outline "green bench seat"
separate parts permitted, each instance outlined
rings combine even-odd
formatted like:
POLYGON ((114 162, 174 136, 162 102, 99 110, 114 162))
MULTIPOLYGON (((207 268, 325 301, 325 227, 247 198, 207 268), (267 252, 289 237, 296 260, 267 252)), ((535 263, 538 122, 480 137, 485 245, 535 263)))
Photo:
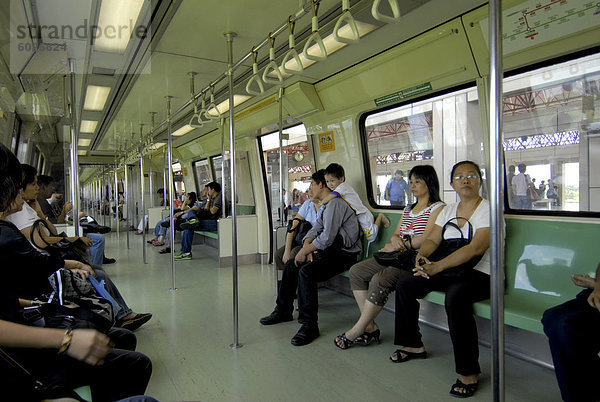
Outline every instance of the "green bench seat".
POLYGON ((205 236, 213 239, 218 240, 219 236, 217 231, 194 231, 195 234, 197 234, 205 236))
MULTIPOLYGON (((541 318, 545 310, 571 299, 582 289, 571 283, 571 275, 578 273, 584 274, 594 272, 600 256, 590 251, 598 248, 597 244, 600 232, 600 226, 594 223, 530 220, 519 217, 506 217, 506 246, 505 265, 506 289, 504 297, 504 314, 505 324, 543 335, 541 318)), ((376 242, 371 245, 368 258, 388 241, 401 215, 386 214, 392 222, 390 228, 384 229, 376 242)), ((474 313, 478 316, 489 319, 491 315, 490 300, 474 303, 474 313)), ((439 305, 444 305, 445 293, 433 291, 423 299, 439 305)), ((349 276, 346 271, 343 276, 349 276)))

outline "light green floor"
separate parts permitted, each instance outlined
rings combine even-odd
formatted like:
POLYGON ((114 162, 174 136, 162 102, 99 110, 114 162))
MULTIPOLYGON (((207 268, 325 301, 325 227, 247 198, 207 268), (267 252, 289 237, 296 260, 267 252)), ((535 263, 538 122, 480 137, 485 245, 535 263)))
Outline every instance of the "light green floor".
MULTIPOLYGON (((148 265, 143 265, 140 236, 131 235, 131 249, 127 251, 125 234, 121 232, 119 239, 115 233, 107 235, 107 256, 118 258, 117 264, 104 266, 135 312, 153 312, 154 319, 137 331, 138 350, 148 355, 153 361, 153 375, 146 393, 162 401, 186 400, 223 401, 418 401, 453 400, 447 392, 456 378, 450 341, 446 333, 424 326, 422 330, 430 358, 401 364, 392 364, 387 358, 395 349, 393 342, 393 314, 384 311, 378 321, 382 331, 382 344, 342 351, 333 346, 333 338, 348 328, 357 317, 357 309, 352 299, 324 289, 320 290, 320 321, 321 337, 311 344, 303 347, 293 347, 289 342, 299 326, 295 321, 268 327, 259 324, 257 319, 272 312, 275 297, 273 271, 270 265, 246 265, 239 268, 239 339, 243 347, 235 351, 228 347, 233 341, 232 288, 232 268, 217 268, 216 260, 203 251, 202 246, 193 246, 194 260, 176 262, 176 291, 170 291, 171 271, 169 255, 159 255, 156 247, 148 246, 148 265)), ((560 397, 553 372, 506 356, 506 401, 559 401, 560 397)), ((480 347, 480 362, 484 372, 480 389, 472 400, 483 401, 492 400, 490 376, 490 350, 480 347)))

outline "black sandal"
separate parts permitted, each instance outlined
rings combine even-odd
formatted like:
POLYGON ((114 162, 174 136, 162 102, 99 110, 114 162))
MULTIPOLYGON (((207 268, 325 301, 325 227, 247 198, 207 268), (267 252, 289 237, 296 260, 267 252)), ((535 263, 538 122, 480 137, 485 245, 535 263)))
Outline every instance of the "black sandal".
POLYGON ((365 332, 357 338, 354 342, 355 343, 360 346, 367 346, 371 344, 373 340, 378 344, 382 343, 381 342, 380 337, 380 329, 370 332, 365 332))
POLYGON ((337 336, 334 340, 334 342, 335 346, 343 350, 345 350, 351 347, 355 342, 355 340, 350 340, 347 338, 345 333, 341 333, 343 334, 337 336), (342 341, 342 345, 338 344, 338 340, 342 341))
POLYGON ((467 398, 473 396, 476 391, 478 387, 478 382, 471 384, 465 384, 458 378, 451 388, 449 392, 452 396, 460 398, 467 398), (457 390, 458 388, 464 388, 464 393, 457 390))
POLYGON ((396 355, 397 359, 393 359, 391 355, 389 358, 393 363, 401 363, 406 362, 410 360, 417 359, 424 359, 428 356, 426 351, 420 352, 410 352, 402 349, 398 349, 393 353, 396 355), (401 356, 401 354, 404 354, 404 357, 401 356))

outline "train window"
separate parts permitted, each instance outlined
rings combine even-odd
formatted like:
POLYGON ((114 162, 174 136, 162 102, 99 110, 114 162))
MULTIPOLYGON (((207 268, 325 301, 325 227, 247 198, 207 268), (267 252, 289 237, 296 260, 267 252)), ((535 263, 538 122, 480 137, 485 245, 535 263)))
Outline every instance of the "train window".
POLYGON ((591 173, 600 171, 600 117, 598 111, 600 107, 600 54, 595 54, 512 76, 504 80, 503 125, 507 191, 510 209, 517 210, 565 211, 578 212, 600 212, 600 177, 591 173))
MULTIPOLYGON (((305 126, 301 124, 283 130, 283 134, 290 137, 283 140, 283 152, 287 157, 283 158, 283 176, 284 190, 292 192, 285 198, 289 198, 290 209, 289 218, 297 211, 299 207, 307 198, 307 193, 310 180, 315 165, 313 155, 310 149, 305 126)), ((279 219, 280 176, 279 171, 279 131, 259 136, 259 142, 264 163, 263 167, 270 194, 272 215, 275 220, 279 219)))
POLYGON ((179 196, 185 193, 185 184, 183 180, 183 174, 181 165, 178 161, 172 165, 173 176, 173 180, 175 188, 176 194, 179 196))
POLYGON ((203 159, 193 163, 194 175, 195 182, 197 191, 200 193, 206 184, 212 181, 212 178, 208 159, 203 159))
MULTIPOLYGON (((244 151, 236 151, 236 203, 238 215, 250 215, 255 214, 255 205, 254 192, 252 183, 252 179, 250 171, 250 163, 248 157, 248 152, 244 151)), ((214 180, 222 185, 223 190, 225 193, 225 198, 227 203, 226 214, 230 215, 231 192, 230 179, 230 165, 228 157, 225 160, 225 180, 223 180, 222 171, 223 159, 221 155, 210 158, 211 162, 214 180)))
POLYGON ((481 122, 476 87, 469 87, 455 91, 437 95, 362 116, 361 120, 362 142, 364 151, 367 182, 367 191, 370 204, 374 207, 403 208, 406 204, 414 201, 407 184, 409 180, 407 176, 411 168, 420 164, 433 165, 438 173, 441 196, 447 202, 456 201, 456 196, 449 183, 450 168, 458 161, 468 159, 483 165, 482 135, 481 122))
POLYGON ((20 137, 17 149, 18 149, 17 154, 17 156, 18 160, 22 163, 26 163, 26 158, 28 153, 29 143, 29 139, 23 136, 20 136, 20 137))

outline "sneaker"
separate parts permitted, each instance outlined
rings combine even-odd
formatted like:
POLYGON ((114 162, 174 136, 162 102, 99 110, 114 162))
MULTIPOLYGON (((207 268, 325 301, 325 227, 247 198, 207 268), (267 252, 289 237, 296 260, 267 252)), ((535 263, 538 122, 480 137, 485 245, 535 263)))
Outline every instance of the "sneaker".
POLYGON ((190 253, 181 253, 179 254, 174 256, 174 259, 177 260, 191 260, 192 258, 192 254, 190 253))
POLYGON ((194 230, 199 227, 200 221, 196 219, 191 219, 181 224, 180 226, 182 230, 194 230))

